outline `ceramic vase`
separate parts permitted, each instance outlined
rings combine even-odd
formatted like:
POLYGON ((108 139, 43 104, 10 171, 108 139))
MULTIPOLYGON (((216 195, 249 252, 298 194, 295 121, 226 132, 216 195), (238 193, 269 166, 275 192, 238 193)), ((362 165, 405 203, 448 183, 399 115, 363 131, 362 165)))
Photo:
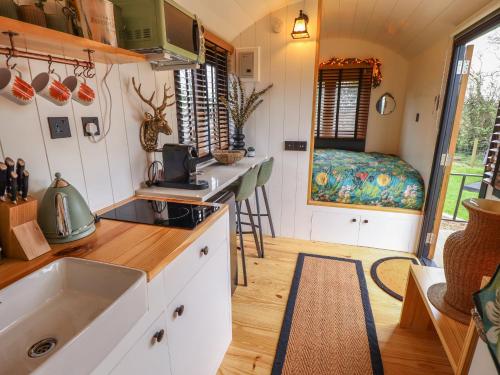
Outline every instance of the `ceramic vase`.
POLYGON ((233 148, 236 150, 245 150, 245 144, 244 142, 245 136, 243 133, 243 129, 240 127, 235 127, 235 131, 232 137, 233 139, 233 148))
POLYGON ((465 230, 456 232, 449 236, 445 243, 444 250, 444 268, 446 280, 446 290, 443 297, 444 301, 450 306, 469 317, 473 302, 472 294, 479 290, 483 276, 492 276, 500 262, 500 201, 481 199, 468 199, 463 202, 464 207, 469 211, 469 221, 465 230))

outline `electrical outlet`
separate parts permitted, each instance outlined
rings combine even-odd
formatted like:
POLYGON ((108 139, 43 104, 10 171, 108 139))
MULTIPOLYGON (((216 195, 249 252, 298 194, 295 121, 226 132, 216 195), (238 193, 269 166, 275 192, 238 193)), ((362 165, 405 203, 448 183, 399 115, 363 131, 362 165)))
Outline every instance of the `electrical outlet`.
POLYGON ((93 135, 98 135, 102 134, 100 132, 99 121, 97 117, 82 117, 82 123, 84 136, 90 136, 93 134, 88 133, 86 129, 87 129, 86 125, 90 123, 94 123, 95 124, 97 128, 97 132, 93 135))
POLYGON ((307 151, 307 142, 305 141, 285 141, 285 150, 288 151, 307 151))
POLYGON ((48 122, 50 131, 51 139, 66 138, 71 137, 71 134, 68 117, 48 117, 48 122))

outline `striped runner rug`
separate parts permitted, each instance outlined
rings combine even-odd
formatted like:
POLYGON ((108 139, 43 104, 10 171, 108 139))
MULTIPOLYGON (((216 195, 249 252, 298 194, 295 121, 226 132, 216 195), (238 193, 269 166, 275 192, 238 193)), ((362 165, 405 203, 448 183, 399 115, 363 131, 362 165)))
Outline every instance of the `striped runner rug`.
POLYGON ((383 368, 374 321, 361 261, 355 260, 299 253, 280 336, 276 355, 271 375, 348 375, 383 374, 383 368))

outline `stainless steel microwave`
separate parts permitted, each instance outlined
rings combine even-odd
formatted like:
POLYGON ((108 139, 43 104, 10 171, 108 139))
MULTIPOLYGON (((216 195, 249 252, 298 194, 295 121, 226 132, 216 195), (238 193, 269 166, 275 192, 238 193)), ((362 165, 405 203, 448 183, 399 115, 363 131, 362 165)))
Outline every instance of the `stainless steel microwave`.
POLYGON ((193 64, 202 64, 205 60, 205 50, 202 24, 198 18, 171 0, 112 0, 120 9, 120 22, 119 39, 123 47, 146 55, 155 68, 173 69, 193 64))

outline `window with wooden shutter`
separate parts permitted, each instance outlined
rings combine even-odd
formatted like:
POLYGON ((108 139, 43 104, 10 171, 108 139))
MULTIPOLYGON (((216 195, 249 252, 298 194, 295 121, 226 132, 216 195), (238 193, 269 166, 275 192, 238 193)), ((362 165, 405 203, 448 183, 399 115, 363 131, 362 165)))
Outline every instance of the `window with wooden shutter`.
POLYGON ((228 149, 230 136, 228 113, 226 109, 218 99, 222 96, 227 97, 228 89, 228 51, 206 40, 206 62, 198 69, 188 69, 175 71, 174 75, 175 79, 176 100, 179 137, 179 143, 195 145, 201 162, 212 158, 212 152, 217 149, 228 149))
POLYGON ((316 103, 315 147, 322 148, 334 148, 358 151, 364 151, 366 138, 372 81, 372 67, 356 67, 334 68, 328 67, 319 69, 316 103))

